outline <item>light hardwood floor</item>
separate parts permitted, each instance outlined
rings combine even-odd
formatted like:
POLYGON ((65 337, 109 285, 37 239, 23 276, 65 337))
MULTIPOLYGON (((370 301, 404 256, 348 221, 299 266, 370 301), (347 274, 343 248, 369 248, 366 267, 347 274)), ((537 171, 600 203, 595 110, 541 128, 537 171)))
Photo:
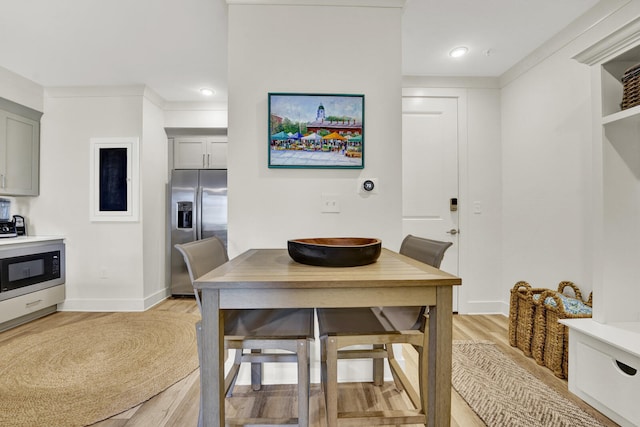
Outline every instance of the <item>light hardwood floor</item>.
MULTIPOLYGON (((199 374, 197 370, 167 390, 135 408, 98 423, 93 427, 180 427, 197 425, 199 394, 199 374)), ((495 342, 504 353, 512 357, 516 362, 559 393, 577 404, 608 427, 617 425, 567 391, 567 381, 558 379, 547 369, 536 364, 534 360, 508 344, 508 319, 501 315, 455 315, 453 325, 453 340, 489 340, 495 342)), ((229 415, 251 416, 254 412, 269 413, 275 416, 289 417, 295 414, 295 385, 263 386, 263 390, 254 393, 249 387, 237 387, 232 398, 227 399, 226 410, 229 415)), ((384 387, 376 387, 370 384, 340 384, 340 400, 342 404, 362 409, 389 409, 407 407, 408 401, 404 394, 397 393, 391 383, 385 383, 384 387)), ((60 312, 10 330, 0 333, 0 345, 16 337, 39 332, 66 324, 106 315, 102 313, 78 313, 60 312)), ((472 427, 485 425, 458 394, 452 389, 452 427, 472 427)), ((314 383, 311 390, 310 411, 311 427, 325 427, 324 412, 324 402, 320 387, 314 383)), ((197 314, 198 310, 194 300, 187 298, 170 298, 152 309, 192 313, 197 314)))

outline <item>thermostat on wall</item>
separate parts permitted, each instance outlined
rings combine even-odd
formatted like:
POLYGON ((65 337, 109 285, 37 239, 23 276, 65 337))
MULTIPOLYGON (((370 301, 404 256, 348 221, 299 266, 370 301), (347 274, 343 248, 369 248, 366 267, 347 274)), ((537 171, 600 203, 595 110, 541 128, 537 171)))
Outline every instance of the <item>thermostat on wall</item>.
POLYGON ((378 178, 363 178, 358 180, 358 193, 363 194, 378 194, 378 178))

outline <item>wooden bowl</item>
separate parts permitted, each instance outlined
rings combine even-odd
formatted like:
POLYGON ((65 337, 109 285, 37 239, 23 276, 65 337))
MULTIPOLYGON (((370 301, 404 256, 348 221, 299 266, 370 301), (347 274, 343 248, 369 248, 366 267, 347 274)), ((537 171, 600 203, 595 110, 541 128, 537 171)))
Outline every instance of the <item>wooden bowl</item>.
POLYGON ((302 239, 288 240, 288 252, 292 259, 299 263, 317 266, 334 267, 349 267, 366 265, 375 262, 379 257, 381 250, 381 240, 374 238, 306 238, 302 239))

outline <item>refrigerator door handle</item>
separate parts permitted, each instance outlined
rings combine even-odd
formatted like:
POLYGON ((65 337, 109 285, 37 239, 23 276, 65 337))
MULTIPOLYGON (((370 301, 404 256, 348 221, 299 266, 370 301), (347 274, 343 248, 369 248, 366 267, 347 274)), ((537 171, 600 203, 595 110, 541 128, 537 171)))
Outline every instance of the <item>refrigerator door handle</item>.
POLYGON ((202 240, 202 214, 203 190, 201 186, 198 186, 196 196, 196 219, 195 223, 196 229, 196 240, 202 240))

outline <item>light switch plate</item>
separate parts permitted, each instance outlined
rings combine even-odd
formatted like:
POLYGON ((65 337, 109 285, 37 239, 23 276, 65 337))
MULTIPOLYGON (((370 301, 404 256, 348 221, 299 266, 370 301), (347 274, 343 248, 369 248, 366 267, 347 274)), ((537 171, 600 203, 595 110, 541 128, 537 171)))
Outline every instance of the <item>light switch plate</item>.
POLYGON ((321 213, 340 213, 340 196, 337 194, 327 194, 323 193, 321 196, 321 213))

